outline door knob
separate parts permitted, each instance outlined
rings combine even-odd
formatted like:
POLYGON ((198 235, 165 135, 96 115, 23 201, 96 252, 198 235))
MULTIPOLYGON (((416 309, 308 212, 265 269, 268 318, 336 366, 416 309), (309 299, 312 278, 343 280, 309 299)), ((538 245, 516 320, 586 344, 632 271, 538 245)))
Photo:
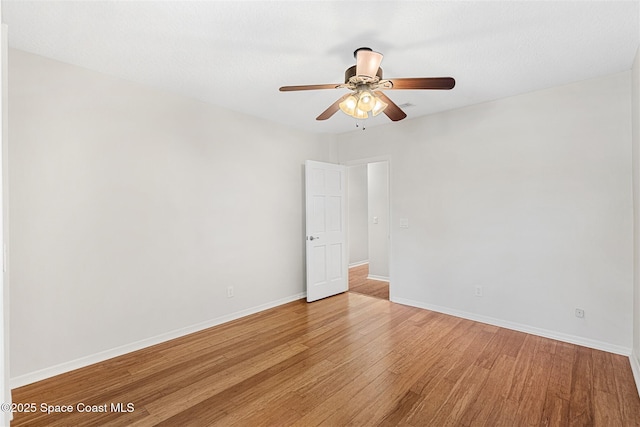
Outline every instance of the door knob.
POLYGON ((318 237, 310 236, 309 239, 310 240, 312 241, 316 239, 320 239, 320 237, 318 237))

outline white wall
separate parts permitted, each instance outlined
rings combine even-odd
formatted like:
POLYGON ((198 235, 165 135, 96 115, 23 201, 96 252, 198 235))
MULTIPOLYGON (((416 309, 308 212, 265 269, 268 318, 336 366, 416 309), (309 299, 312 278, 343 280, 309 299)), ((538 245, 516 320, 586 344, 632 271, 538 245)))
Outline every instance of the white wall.
POLYGON ((348 232, 349 254, 349 265, 356 265, 368 262, 368 204, 367 164, 347 166, 348 176, 348 232))
POLYGON ((395 301, 438 310, 627 354, 632 346, 633 303, 632 266, 632 228, 630 71, 614 75, 523 95, 425 117, 341 135, 338 142, 340 162, 387 155, 391 162, 391 267, 395 301), (573 315, 576 307, 586 310, 584 320, 573 315), (484 297, 474 297, 475 285, 483 286, 484 297), (410 228, 399 228, 399 218, 408 218, 410 228))
POLYGON ((389 184, 388 179, 389 169, 387 161, 370 163, 367 165, 368 187, 368 223, 369 237, 368 242, 369 264, 369 277, 374 279, 389 280, 389 184))
POLYGON ((335 161, 335 141, 331 138, 294 131, 275 124, 12 49, 10 53, 9 81, 11 260, 11 375, 15 386, 136 348, 168 337, 302 296, 304 289, 303 160, 335 161), (235 286, 235 298, 226 298, 227 286, 235 286))

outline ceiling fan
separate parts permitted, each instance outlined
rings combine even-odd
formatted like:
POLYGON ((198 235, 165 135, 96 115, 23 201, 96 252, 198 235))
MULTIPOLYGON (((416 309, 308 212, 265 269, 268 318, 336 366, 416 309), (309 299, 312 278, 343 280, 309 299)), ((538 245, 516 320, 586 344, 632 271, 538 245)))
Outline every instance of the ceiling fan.
POLYGON ((366 47, 361 47, 355 51, 356 65, 349 67, 345 72, 345 82, 338 84, 331 84, 284 86, 279 88, 281 92, 326 89, 345 88, 351 91, 340 98, 317 117, 316 120, 325 120, 331 117, 340 109, 346 114, 358 119, 365 119, 371 116, 375 116, 383 112, 393 121, 403 120, 407 115, 395 103, 384 94, 381 90, 422 90, 427 89, 446 90, 451 89, 456 85, 453 77, 394 78, 390 79, 383 79, 383 73, 380 67, 383 55, 366 47))

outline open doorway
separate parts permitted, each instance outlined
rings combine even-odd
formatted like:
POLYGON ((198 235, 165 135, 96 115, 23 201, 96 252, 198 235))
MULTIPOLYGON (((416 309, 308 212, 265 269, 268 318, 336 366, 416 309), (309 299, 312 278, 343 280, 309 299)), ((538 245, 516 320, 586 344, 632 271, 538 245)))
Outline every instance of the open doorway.
POLYGON ((365 163, 348 166, 348 205, 349 274, 349 291, 355 292, 389 300, 389 228, 390 224, 389 193, 389 162, 385 160, 365 163))

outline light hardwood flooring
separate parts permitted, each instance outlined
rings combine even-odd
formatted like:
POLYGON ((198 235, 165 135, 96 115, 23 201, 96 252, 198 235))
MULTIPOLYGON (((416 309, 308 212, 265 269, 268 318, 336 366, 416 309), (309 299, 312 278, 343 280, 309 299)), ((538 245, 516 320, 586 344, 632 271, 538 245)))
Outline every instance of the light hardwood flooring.
POLYGON ((403 305, 355 293, 346 293, 309 304, 300 300, 200 332, 14 390, 14 402, 74 406, 74 412, 65 414, 17 414, 12 426, 269 426, 349 426, 445 426, 640 426, 640 401, 634 383, 628 358, 403 305), (134 412, 79 413, 75 408, 79 402, 89 405, 133 403, 134 412))
POLYGON ((369 264, 364 264, 362 265, 349 268, 349 291, 363 294, 385 299, 389 300, 389 283, 383 281, 368 279, 369 269, 369 264))

